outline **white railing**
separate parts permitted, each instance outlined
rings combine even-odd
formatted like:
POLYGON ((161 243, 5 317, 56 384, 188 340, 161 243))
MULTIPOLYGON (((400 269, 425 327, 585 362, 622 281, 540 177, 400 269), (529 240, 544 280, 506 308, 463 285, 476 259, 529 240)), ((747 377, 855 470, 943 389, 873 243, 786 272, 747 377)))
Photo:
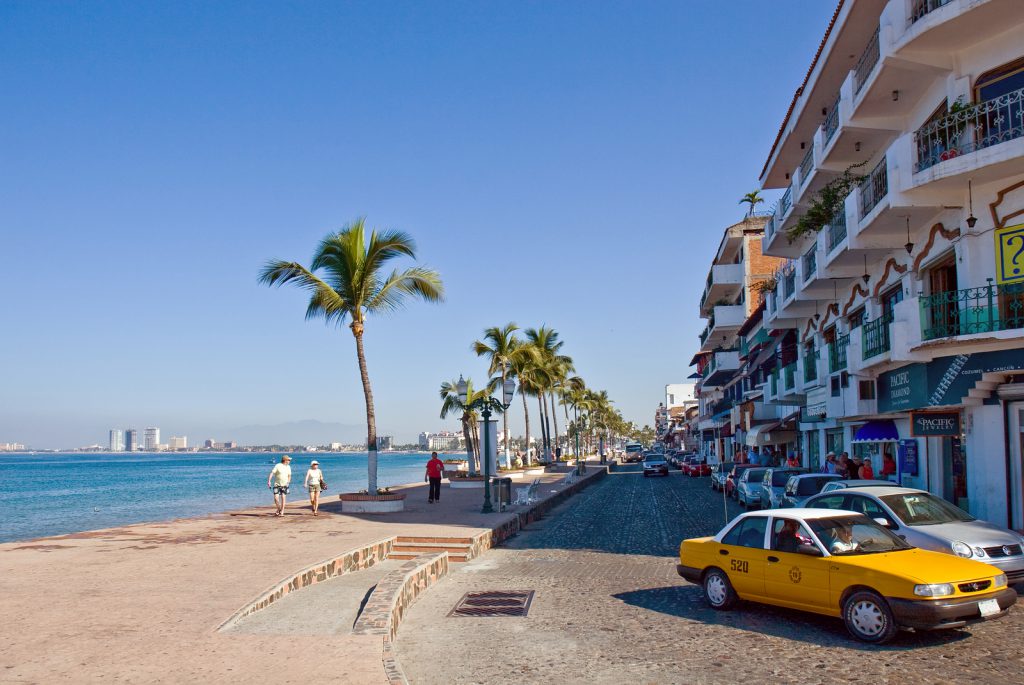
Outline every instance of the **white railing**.
POLYGON ((988 101, 966 107, 954 105, 955 111, 949 115, 924 126, 915 133, 915 143, 917 154, 915 172, 919 172, 946 160, 1024 136, 1024 87, 988 101))

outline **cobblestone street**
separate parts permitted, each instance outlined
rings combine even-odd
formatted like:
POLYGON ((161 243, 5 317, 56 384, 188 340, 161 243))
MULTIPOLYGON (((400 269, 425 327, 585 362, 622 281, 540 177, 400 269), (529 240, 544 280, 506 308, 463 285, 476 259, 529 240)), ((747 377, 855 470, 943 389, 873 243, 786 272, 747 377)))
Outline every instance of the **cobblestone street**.
MULTIPOLYGON (((670 477, 645 479, 635 468, 621 468, 503 546, 466 565, 455 565, 451 576, 429 590, 407 615, 397 638, 398 655, 411 683, 635 683, 832 682, 1020 682, 1024 664, 1024 611, 1016 606, 1008 618, 962 631, 902 634, 883 648, 864 645, 850 638, 840 620, 743 602, 732 612, 716 612, 705 606, 700 588, 677 577, 674 566, 680 539, 716 533, 726 517, 721 494, 710 491, 707 478, 689 479, 674 471, 670 477), (446 616, 467 591, 535 589, 536 593, 527 618, 446 616)), ((742 510, 729 501, 728 518, 742 510)))

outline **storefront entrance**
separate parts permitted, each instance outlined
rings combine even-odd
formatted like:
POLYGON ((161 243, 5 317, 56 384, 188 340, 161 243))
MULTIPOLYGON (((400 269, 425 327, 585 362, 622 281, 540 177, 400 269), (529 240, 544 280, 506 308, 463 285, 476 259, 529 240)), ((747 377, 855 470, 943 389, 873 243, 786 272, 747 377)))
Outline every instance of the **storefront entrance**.
POLYGON ((941 438, 943 469, 943 485, 942 494, 943 498, 967 510, 967 483, 966 454, 965 443, 962 436, 941 438))
POLYGON ((1009 425, 1010 468, 1011 484, 1009 491, 1011 499, 1012 527, 1018 530, 1024 529, 1024 479, 1022 475, 1024 471, 1024 402, 1013 402, 1008 405, 1009 425))

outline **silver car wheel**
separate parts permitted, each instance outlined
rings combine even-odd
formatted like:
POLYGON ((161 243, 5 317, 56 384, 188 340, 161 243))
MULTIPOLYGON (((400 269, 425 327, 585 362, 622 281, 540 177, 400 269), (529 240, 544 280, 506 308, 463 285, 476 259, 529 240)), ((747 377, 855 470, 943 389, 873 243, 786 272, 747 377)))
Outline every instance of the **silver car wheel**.
POLYGON ((866 636, 872 637, 880 634, 885 626, 885 619, 879 607, 874 602, 862 600, 853 605, 849 613, 850 619, 856 628, 866 636))
POLYGON ((714 606, 720 606, 725 602, 727 595, 727 590, 724 582, 721 577, 716 574, 713 574, 707 578, 705 585, 705 591, 709 602, 714 606))

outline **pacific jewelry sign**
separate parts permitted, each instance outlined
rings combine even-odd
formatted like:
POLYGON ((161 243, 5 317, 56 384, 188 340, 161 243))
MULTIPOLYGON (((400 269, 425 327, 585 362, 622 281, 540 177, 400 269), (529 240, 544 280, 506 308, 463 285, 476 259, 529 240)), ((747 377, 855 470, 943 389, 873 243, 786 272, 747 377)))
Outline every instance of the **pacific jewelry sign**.
POLYGON ((914 437, 955 436, 960 434, 960 411, 951 412, 911 412, 911 432, 914 437))

